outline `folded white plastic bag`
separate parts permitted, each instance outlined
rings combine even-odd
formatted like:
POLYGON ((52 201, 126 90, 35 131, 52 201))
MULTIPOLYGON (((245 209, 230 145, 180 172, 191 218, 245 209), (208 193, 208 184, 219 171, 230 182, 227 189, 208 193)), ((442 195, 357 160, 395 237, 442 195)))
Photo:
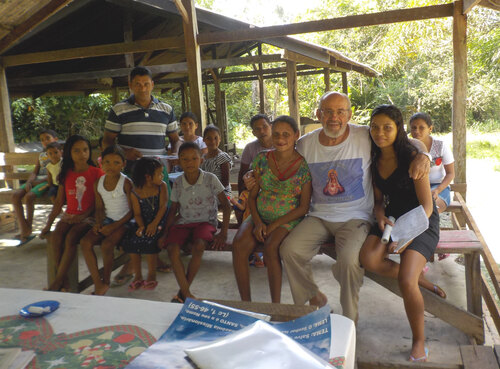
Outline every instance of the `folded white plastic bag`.
POLYGON ((190 359, 200 368, 205 369, 281 369, 324 369, 333 367, 300 344, 263 321, 258 321, 242 329, 215 341, 193 348, 184 350, 190 359))

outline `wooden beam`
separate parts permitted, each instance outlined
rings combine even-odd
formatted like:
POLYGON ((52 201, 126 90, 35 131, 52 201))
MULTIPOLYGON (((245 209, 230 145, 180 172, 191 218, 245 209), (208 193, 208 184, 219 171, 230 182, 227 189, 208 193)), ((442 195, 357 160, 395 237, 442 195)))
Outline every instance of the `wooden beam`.
MULTIPOLYGON (((330 68, 331 64, 306 56, 287 50, 285 50, 282 58, 286 60, 292 61, 296 63, 301 63, 317 67, 321 67, 330 68)), ((324 54, 328 55, 327 53, 324 54)))
POLYGON ((205 107, 203 102, 202 79, 202 71, 200 51, 200 47, 197 41, 198 29, 194 0, 181 0, 188 14, 189 22, 183 22, 185 46, 186 60, 188 68, 188 74, 191 109, 200 119, 200 128, 202 132, 206 126, 205 107))
POLYGON ((471 11, 474 6, 478 5, 481 1, 482 0, 464 0, 463 3, 462 15, 463 14, 467 14, 471 11))
MULTIPOLYGON (((61 74, 45 76, 14 79, 10 80, 9 85, 13 87, 38 85, 39 84, 46 84, 80 80, 93 80, 106 77, 122 77, 127 76, 130 72, 130 68, 121 68, 99 71, 61 74)), ((276 62, 281 60, 281 54, 270 54, 272 55, 255 56, 243 58, 234 58, 210 60, 201 61, 201 69, 207 69, 219 68, 227 66, 252 64, 259 61, 267 63, 272 62, 276 62)), ((172 73, 184 73, 188 71, 188 64, 185 62, 179 63, 160 65, 154 65, 149 67, 153 74, 172 73)))
POLYGON ((0 152, 15 152, 15 147, 14 138, 12 126, 11 113, 9 95, 5 70, 1 65, 0 68, 0 152))
POLYGON ((112 55, 120 55, 128 53, 135 53, 160 50, 164 48, 182 48, 184 45, 184 40, 182 36, 179 37, 171 37, 119 43, 107 44, 60 50, 4 56, 2 59, 5 67, 58 61, 75 59, 88 58, 112 55))
POLYGON ((289 111, 289 115, 295 119, 299 127, 300 132, 300 115, 299 111, 298 90, 297 71, 296 67, 296 63, 291 61, 286 61, 287 73, 288 98, 289 111))
POLYGON ((188 23, 189 23, 189 17, 185 7, 184 6, 181 0, 174 0, 175 5, 181 16, 183 20, 183 22, 188 23))
POLYGON ((447 4, 430 6, 381 12, 369 14, 357 15, 323 20, 303 22, 299 23, 246 29, 205 33, 198 35, 198 43, 201 45, 217 43, 236 42, 254 40, 261 40, 274 37, 282 37, 287 35, 317 32, 377 25, 445 17, 453 16, 453 3, 447 4))
MULTIPOLYGON (((484 342, 484 324, 482 318, 460 308, 452 304, 426 289, 420 288, 424 301, 425 310, 442 320, 459 329, 463 332, 473 337, 480 342, 484 342)), ((397 279, 380 276, 374 273, 366 271, 365 275, 369 278, 399 296, 401 295, 397 279)))
POLYGON ((1 40, 0 41, 0 55, 27 33, 34 28, 39 24, 68 4, 74 0, 53 0, 48 2, 45 6, 35 13, 30 16, 27 20, 10 31, 8 35, 1 40))
POLYGON ((454 3, 453 24, 453 91, 452 114, 453 144, 453 152, 455 160, 455 182, 462 183, 466 183, 466 110, 467 88, 467 51, 466 38, 467 16, 462 14, 462 2, 458 1, 454 3))

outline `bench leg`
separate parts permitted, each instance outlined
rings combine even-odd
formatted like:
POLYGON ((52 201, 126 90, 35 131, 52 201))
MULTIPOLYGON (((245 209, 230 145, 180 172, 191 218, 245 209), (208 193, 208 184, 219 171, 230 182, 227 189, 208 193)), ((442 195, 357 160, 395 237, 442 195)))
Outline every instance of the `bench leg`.
POLYGON ((481 286, 480 256, 479 252, 475 252, 471 254, 465 254, 465 273, 466 283, 467 303, 467 307, 468 311, 478 316, 482 316, 481 286))

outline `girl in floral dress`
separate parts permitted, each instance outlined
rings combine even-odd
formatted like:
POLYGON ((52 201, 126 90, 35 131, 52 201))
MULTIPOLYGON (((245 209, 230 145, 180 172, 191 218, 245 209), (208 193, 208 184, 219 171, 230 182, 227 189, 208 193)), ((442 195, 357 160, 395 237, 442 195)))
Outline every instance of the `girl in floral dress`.
POLYGON ((264 245, 264 259, 267 267, 272 303, 279 303, 281 294, 282 268, 279 250, 282 241, 308 211, 312 189, 309 169, 304 159, 295 149, 295 144, 299 136, 298 126, 294 119, 288 116, 281 116, 272 121, 272 137, 274 150, 260 153, 254 160, 252 165, 257 183, 250 192, 249 203, 251 214, 242 224, 233 242, 233 265, 241 298, 245 301, 250 301, 250 288, 248 258, 259 242, 264 245))

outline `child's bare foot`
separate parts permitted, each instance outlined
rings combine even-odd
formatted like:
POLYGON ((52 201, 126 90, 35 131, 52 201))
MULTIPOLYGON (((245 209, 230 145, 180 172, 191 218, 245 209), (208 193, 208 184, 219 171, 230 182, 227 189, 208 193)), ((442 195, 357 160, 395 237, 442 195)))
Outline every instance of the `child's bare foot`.
POLYGON ((98 286, 96 284, 95 288, 94 295, 101 295, 99 296, 105 295, 108 290, 109 290, 110 286, 108 284, 104 284, 104 283, 98 286))
POLYGON ((322 307, 327 304, 328 300, 326 296, 320 291, 318 291, 316 295, 308 301, 310 305, 315 305, 321 307, 322 307))

